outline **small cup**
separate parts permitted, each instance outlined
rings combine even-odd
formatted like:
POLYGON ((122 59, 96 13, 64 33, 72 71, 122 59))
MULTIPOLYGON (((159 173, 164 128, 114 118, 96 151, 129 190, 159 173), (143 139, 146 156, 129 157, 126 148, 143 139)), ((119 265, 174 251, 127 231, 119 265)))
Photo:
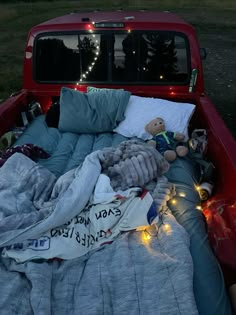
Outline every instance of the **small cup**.
POLYGON ((200 199, 203 201, 207 200, 211 195, 212 194, 213 186, 213 185, 207 182, 205 182, 200 185, 199 190, 200 199))

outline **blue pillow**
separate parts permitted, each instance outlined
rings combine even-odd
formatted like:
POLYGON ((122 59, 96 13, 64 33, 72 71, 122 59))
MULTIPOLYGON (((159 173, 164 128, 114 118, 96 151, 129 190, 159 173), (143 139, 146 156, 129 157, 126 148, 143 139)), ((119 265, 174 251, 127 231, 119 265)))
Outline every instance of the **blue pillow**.
POLYGON ((60 107, 59 130, 64 132, 83 133, 91 133, 112 132, 125 117, 124 113, 128 103, 131 93, 127 91, 119 90, 106 90, 90 93, 86 93, 64 87, 61 89, 60 100, 60 107))

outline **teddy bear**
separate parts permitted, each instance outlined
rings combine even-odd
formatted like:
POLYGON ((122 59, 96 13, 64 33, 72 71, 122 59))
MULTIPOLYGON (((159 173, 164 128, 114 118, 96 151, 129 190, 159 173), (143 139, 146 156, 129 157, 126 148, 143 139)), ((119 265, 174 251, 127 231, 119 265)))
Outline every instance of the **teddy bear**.
POLYGON ((148 141, 149 144, 153 146, 165 157, 168 162, 171 162, 175 160, 177 156, 182 157, 186 156, 188 153, 188 148, 181 143, 184 139, 185 138, 184 134, 175 132, 167 131, 166 131, 164 119, 157 117, 149 122, 145 127, 146 131, 153 136, 152 140, 148 141))

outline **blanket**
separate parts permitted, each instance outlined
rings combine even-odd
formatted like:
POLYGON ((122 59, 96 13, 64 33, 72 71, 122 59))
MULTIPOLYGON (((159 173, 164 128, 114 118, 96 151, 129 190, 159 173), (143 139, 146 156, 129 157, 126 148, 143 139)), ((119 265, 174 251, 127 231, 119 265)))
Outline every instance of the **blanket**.
POLYGON ((129 231, 135 229, 140 229, 158 221, 158 217, 155 204, 151 196, 147 191, 143 191, 138 188, 132 188, 128 190, 117 193, 115 191, 111 192, 111 187, 109 184, 109 178, 104 175, 100 175, 95 188, 97 197, 93 196, 93 202, 89 202, 84 209, 80 212, 72 219, 61 226, 44 233, 40 238, 34 239, 27 239, 26 241, 8 246, 3 250, 2 256, 14 258, 18 262, 23 262, 29 260, 42 258, 47 259, 54 258, 71 259, 82 256, 93 250, 112 242, 122 231, 129 231), (102 185, 103 191, 96 188, 102 185), (103 202, 96 202, 103 198, 103 202))
MULTIPOLYGON (((102 169, 105 171, 104 162, 107 153, 107 149, 93 152, 86 158, 82 166, 72 170, 66 173, 57 180, 53 174, 38 164, 29 159, 25 156, 17 153, 10 157, 0 170, 1 182, 0 199, 3 205, 0 216, 5 219, 0 221, 0 246, 6 246, 21 242, 27 239, 34 239, 53 228, 64 224, 73 218, 86 208, 102 169), (6 204, 6 197, 9 199, 6 204)), ((140 169, 146 170, 145 180, 145 184, 149 183, 165 172, 168 168, 164 162, 164 158, 154 149, 145 144, 139 144, 135 143, 133 155, 129 152, 129 156, 126 155, 127 147, 132 147, 133 141, 126 141, 118 146, 117 150, 121 152, 120 158, 116 157, 113 162, 109 164, 109 168, 118 168, 123 161, 125 154, 126 160, 134 159, 140 169), (156 159, 154 161, 157 166, 149 171, 146 161, 151 157, 156 159), (143 159, 139 161, 139 155, 145 151, 150 152, 143 159)), ((167 183, 161 181, 161 185, 157 184, 153 192, 155 194, 156 190, 164 192, 161 196, 160 203, 157 197, 155 199, 160 208, 170 193, 169 187, 167 183)), ((125 182, 127 172, 120 172, 120 178, 126 183, 122 187, 127 189, 138 183, 133 181, 125 182)), ((115 180, 116 176, 111 176, 111 183, 115 180)), ((133 175, 132 178, 139 177, 133 175)))
MULTIPOLYGON (((127 310, 131 314, 197 314, 192 287, 192 261, 189 249, 189 238, 186 232, 176 221, 167 208, 163 207, 162 213, 154 224, 141 231, 132 231, 120 233, 114 242, 110 242, 77 258, 68 260, 46 260, 27 261, 19 264, 12 258, 2 257, 0 264, 1 275, 0 284, 4 289, 0 297, 0 306, 3 314, 127 314, 127 310)), ((58 179, 47 170, 22 154, 17 153, 10 157, 0 170, 1 181, 0 200, 0 246, 5 247, 35 239, 39 240, 44 234, 65 224, 80 214, 86 207, 92 196, 102 169, 99 151, 90 154, 85 160, 82 166, 70 171, 58 179)))
POLYGON ((136 186, 140 186, 142 187, 164 174, 169 169, 169 165, 165 158, 154 148, 138 140, 130 140, 124 141, 119 145, 114 147, 109 147, 102 150, 99 155, 103 171, 106 174, 111 178, 111 184, 115 190, 119 189, 123 190, 129 187, 136 186))
POLYGON ((7 159, 15 153, 18 152, 23 154, 29 157, 34 160, 36 160, 40 158, 45 159, 49 157, 50 155, 38 146, 31 144, 23 144, 25 145, 19 146, 18 145, 11 148, 7 148, 6 150, 2 151, 0 149, 0 168, 7 160, 7 159))

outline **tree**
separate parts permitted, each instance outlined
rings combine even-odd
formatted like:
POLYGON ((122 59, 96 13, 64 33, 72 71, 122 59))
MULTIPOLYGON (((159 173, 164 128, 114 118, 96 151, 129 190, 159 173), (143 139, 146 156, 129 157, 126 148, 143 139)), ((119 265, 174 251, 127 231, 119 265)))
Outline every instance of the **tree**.
POLYGON ((175 45, 174 39, 174 35, 168 36, 164 33, 162 34, 161 33, 157 34, 147 35, 147 40, 149 48, 148 51, 148 55, 149 59, 147 67, 148 76, 150 80, 155 81, 173 81, 178 71, 177 64, 176 66, 177 61, 175 45))

